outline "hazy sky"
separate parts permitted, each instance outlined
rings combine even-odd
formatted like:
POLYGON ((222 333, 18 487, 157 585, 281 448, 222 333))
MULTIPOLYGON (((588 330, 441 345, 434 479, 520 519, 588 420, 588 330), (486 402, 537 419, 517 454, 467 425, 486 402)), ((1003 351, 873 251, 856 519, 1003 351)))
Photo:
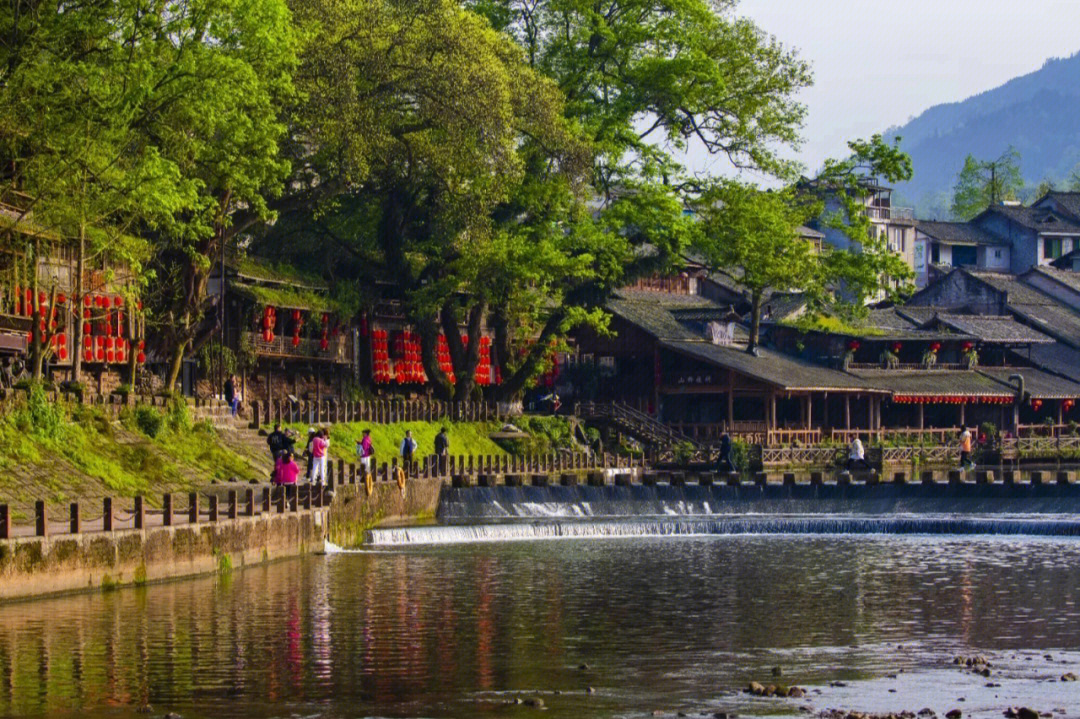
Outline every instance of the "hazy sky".
POLYGON ((959 100, 1039 68, 1047 58, 1071 55, 1080 50, 1080 0, 791 0, 741 0, 737 11, 794 49, 813 65, 815 83, 802 97, 809 111, 799 159, 812 170, 826 157, 843 154, 846 139, 866 136, 904 122, 932 105, 959 100))

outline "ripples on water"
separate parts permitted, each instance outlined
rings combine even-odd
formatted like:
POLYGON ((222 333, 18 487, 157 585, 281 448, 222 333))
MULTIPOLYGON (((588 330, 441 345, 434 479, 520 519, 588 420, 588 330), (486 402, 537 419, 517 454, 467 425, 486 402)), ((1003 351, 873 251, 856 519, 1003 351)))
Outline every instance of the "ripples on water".
POLYGON ((1080 648, 1080 545, 1073 540, 898 537, 764 537, 758 536, 474 544, 305 558, 237 572, 230 576, 0 607, 0 714, 130 716, 141 703, 194 716, 515 716, 527 709, 503 705, 507 697, 542 692, 549 716, 650 716, 655 708, 723 709, 743 701, 725 693, 784 665, 784 681, 807 685, 927 670, 947 656, 962 653, 1080 648))

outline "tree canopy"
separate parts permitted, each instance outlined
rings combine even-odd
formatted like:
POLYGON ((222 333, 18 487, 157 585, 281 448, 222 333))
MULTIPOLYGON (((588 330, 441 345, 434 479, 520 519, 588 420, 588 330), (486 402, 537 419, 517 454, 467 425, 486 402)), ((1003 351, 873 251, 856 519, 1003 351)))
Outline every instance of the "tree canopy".
POLYGON ((1014 148, 1010 148, 997 158, 992 160, 978 160, 970 154, 966 156, 964 163, 957 177, 950 209, 954 218, 961 221, 971 219, 991 205, 1004 200, 1016 200, 1024 185, 1020 167, 1020 155, 1014 148))

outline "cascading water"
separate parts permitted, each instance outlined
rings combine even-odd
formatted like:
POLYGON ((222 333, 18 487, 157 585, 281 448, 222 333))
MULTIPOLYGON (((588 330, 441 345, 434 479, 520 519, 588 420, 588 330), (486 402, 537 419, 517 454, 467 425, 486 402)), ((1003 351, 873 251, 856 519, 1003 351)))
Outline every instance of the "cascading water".
POLYGON ((1080 485, 911 485, 835 485, 703 486, 699 485, 445 488, 440 500, 439 526, 374 529, 366 534, 366 543, 375 546, 582 537, 618 537, 759 534, 904 534, 1080 536, 1080 485))

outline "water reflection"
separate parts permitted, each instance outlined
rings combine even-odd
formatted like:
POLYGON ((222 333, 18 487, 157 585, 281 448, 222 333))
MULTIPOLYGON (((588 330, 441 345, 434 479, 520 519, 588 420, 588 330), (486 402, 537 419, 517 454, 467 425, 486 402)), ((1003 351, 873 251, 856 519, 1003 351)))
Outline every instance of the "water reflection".
POLYGON ((311 558, 237 572, 229 580, 209 579, 0 607, 0 715, 39 715, 78 710, 81 715, 125 715, 144 703, 189 715, 248 716, 328 715, 450 716, 502 714, 501 692, 543 690, 552 709, 584 717, 644 711, 682 701, 704 702, 783 661, 792 679, 805 683, 842 676, 857 677, 923 665, 963 649, 1053 649, 1080 646, 1080 544, 1075 541, 1004 539, 724 537, 467 545, 311 558))

